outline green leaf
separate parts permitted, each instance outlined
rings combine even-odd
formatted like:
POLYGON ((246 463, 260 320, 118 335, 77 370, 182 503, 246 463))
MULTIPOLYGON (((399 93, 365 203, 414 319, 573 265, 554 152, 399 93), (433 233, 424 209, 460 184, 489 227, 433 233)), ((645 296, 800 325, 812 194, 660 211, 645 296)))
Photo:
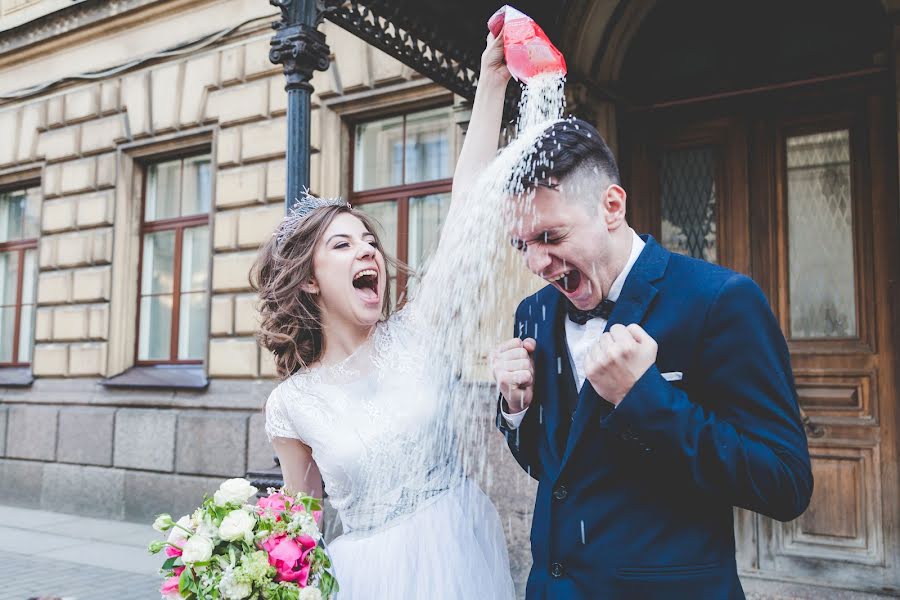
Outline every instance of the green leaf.
POLYGON ((186 592, 190 590, 192 585, 193 581, 190 569, 185 569, 181 574, 179 581, 179 593, 183 595, 186 592))
POLYGON ((169 570, 173 568, 174 564, 178 557, 169 557, 163 564, 161 568, 164 570, 169 570))

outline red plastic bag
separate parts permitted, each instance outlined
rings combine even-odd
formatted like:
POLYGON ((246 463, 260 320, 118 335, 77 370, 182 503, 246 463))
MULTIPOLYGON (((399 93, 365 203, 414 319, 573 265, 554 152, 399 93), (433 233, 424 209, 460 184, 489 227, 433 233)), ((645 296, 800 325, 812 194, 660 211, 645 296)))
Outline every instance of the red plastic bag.
POLYGON ((546 35, 533 19, 508 5, 504 5, 492 15, 488 22, 488 27, 495 37, 503 28, 505 60, 512 76, 518 80, 527 82, 531 77, 541 73, 555 72, 564 75, 567 71, 563 55, 549 40, 546 35))

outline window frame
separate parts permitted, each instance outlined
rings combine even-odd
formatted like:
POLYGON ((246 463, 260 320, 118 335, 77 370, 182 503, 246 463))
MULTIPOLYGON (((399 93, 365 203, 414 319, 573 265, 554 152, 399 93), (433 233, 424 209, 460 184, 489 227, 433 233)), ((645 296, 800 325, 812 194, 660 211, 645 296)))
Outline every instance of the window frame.
MULTIPOLYGON (((401 139, 403 140, 401 174, 401 181, 405 181, 406 171, 406 129, 408 116, 421 112, 442 108, 451 108, 452 104, 439 103, 423 106, 407 107, 402 110, 356 120, 350 124, 349 171, 349 189, 348 198, 351 205, 355 207, 379 202, 392 201, 396 202, 397 220, 396 255, 392 257, 403 265, 407 265, 409 249, 409 206, 411 198, 435 194, 450 193, 452 188, 452 177, 415 183, 387 186, 359 191, 355 191, 356 165, 356 144, 358 128, 365 124, 398 116, 402 117, 401 139)), ((396 287, 399 305, 407 292, 408 273, 402 268, 396 275, 396 287)), ((450 139, 452 153, 455 149, 454 140, 450 139)))
MULTIPOLYGON (((38 235, 32 238, 21 238, 0 243, 0 253, 15 252, 18 259, 16 285, 15 316, 12 355, 13 361, 0 362, 0 369, 19 369, 31 367, 32 361, 21 361, 19 355, 19 349, 21 338, 21 321, 23 305, 25 255, 28 250, 37 250, 40 236, 40 229, 38 235)), ((27 179, 0 187, 0 193, 25 192, 27 201, 27 191, 34 188, 38 188, 40 194, 40 180, 27 179)), ((33 305, 35 309, 32 318, 32 335, 34 339, 35 332, 33 327, 38 303, 35 288, 33 305)), ((34 278, 36 288, 39 270, 38 259, 36 256, 35 263, 37 267, 34 278)), ((32 360, 34 351, 35 340, 32 338, 32 360)))
MULTIPOLYGON (((142 176, 140 217, 138 232, 138 256, 137 283, 134 338, 134 357, 133 366, 138 367, 148 367, 172 365, 203 366, 208 358, 208 348, 203 359, 177 359, 180 321, 181 279, 183 239, 185 229, 206 225, 209 231, 210 243, 212 239, 212 223, 211 212, 214 208, 214 183, 210 182, 210 208, 207 212, 146 222, 146 215, 150 168, 154 165, 176 161, 181 161, 179 188, 183 185, 184 163, 188 159, 205 155, 209 157, 211 180, 214 175, 214 163, 212 151, 209 147, 187 149, 177 153, 154 156, 141 161, 140 166, 142 176), (144 241, 147 234, 160 231, 175 231, 175 244, 173 260, 173 271, 172 308, 170 330, 169 358, 164 360, 156 359, 140 360, 141 324, 142 285, 144 261, 144 241)), ((209 318, 209 304, 211 296, 211 266, 207 265, 209 276, 207 282, 207 322, 209 318)), ((212 260, 212 247, 208 257, 212 260)), ((153 296, 157 294, 149 294, 145 297, 153 296)))
POLYGON ((21 332, 22 301, 23 293, 25 254, 28 249, 37 249, 37 238, 26 239, 0 243, 0 253, 14 252, 17 254, 18 262, 16 284, 15 319, 13 341, 12 362, 0 362, 0 368, 18 368, 31 366, 31 361, 19 361, 19 347, 21 332))

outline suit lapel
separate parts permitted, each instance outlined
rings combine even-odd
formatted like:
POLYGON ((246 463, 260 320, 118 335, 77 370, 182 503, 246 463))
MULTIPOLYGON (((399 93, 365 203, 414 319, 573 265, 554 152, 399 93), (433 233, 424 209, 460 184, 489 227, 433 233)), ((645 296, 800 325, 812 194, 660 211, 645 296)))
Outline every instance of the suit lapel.
POLYGON ((565 336, 565 322, 566 314, 564 300, 561 294, 557 292, 552 295, 546 306, 548 319, 543 319, 541 333, 549 343, 546 347, 545 367, 548 389, 555 391, 553 401, 541 403, 541 418, 544 422, 550 448, 556 464, 561 462, 565 441, 561 438, 569 428, 563 419, 570 419, 566 413, 563 395, 567 394, 576 395, 575 377, 572 371, 565 336))
MULTIPOLYGON (((626 278, 622 291, 606 325, 605 332, 616 324, 628 325, 634 323, 641 324, 657 293, 657 288, 652 284, 664 275, 670 253, 662 247, 649 235, 642 236, 646 245, 626 278)), ((562 461, 561 468, 565 465, 580 437, 601 405, 606 413, 598 417, 603 419, 613 406, 598 395, 589 381, 585 380, 581 390, 575 416, 562 461)))

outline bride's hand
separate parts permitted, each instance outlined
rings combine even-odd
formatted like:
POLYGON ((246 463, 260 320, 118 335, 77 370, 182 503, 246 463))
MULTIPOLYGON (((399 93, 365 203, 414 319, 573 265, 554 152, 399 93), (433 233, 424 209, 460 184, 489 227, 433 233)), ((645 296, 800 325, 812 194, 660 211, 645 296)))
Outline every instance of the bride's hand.
POLYGON ((481 62, 481 70, 478 81, 491 79, 495 79, 505 85, 511 77, 511 73, 507 67, 505 60, 503 41, 503 30, 501 29, 496 38, 492 33, 488 33, 487 38, 486 47, 482 55, 481 62))

